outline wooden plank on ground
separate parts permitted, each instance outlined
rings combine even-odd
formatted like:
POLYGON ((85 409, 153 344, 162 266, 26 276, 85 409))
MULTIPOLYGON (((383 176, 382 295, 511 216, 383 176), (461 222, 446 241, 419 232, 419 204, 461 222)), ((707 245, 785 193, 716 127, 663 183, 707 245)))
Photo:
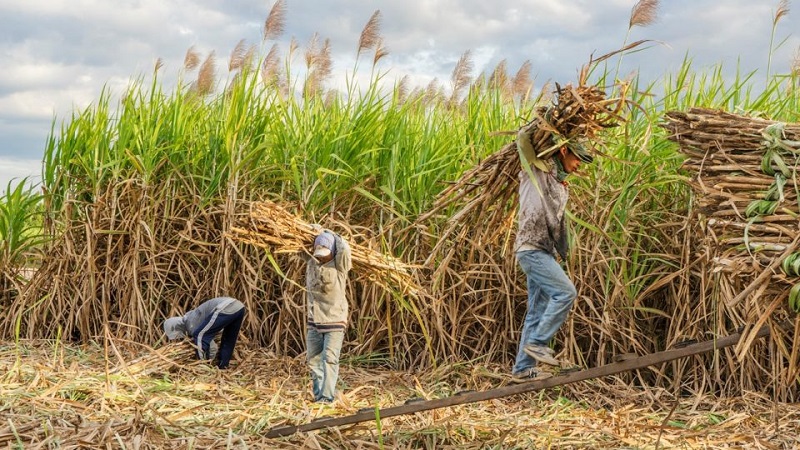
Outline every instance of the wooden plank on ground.
MULTIPOLYGON (((378 410, 379 418, 384 419, 390 417, 504 397, 611 375, 634 370, 735 345, 741 337, 743 333, 736 333, 727 336, 650 354, 581 371, 568 373, 542 380, 504 386, 484 391, 462 393, 448 397, 390 407, 378 410)), ((290 435, 295 433, 340 426, 375 420, 377 415, 373 409, 346 416, 321 418, 305 424, 275 427, 269 430, 265 437, 272 438, 290 435)), ((760 338, 769 335, 769 326, 762 326, 755 337, 760 338)))

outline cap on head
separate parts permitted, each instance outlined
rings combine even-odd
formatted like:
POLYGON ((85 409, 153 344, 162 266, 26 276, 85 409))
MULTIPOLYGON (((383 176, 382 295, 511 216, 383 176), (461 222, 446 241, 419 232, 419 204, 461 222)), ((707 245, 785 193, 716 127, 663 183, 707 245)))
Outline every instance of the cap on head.
POLYGON ((578 142, 567 142, 567 148, 584 163, 593 163, 593 158, 592 154, 588 151, 584 145, 578 142))
POLYGON ((186 335, 185 325, 182 317, 172 317, 165 320, 163 324, 164 331, 169 341, 180 338, 186 335))
POLYGON ((335 249, 335 241, 334 237, 332 233, 326 231, 320 234, 315 238, 314 245, 314 251, 313 256, 318 258, 323 257, 321 258, 327 257, 333 253, 335 249))

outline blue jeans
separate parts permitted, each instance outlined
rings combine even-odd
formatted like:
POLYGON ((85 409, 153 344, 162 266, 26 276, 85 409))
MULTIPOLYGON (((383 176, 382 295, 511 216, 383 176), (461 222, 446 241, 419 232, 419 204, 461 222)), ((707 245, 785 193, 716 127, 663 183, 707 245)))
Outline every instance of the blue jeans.
POLYGON ((521 267, 527 278, 527 311, 524 319, 518 351, 512 373, 517 374, 536 366, 536 360, 526 354, 523 350, 524 346, 532 344, 546 346, 564 322, 577 295, 574 285, 569 279, 564 271, 552 255, 546 252, 533 250, 517 252, 516 256, 521 267))
POLYGON ((307 330, 307 363, 311 373, 313 395, 315 401, 333 401, 339 368, 339 359, 344 337, 344 331, 329 331, 322 334, 312 327, 307 330))

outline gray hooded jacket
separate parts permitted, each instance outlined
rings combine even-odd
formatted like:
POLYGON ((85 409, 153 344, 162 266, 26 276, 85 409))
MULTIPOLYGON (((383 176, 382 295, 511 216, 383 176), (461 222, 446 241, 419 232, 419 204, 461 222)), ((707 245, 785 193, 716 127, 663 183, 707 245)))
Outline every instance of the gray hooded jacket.
MULTIPOLYGON (((164 330, 168 339, 171 340, 177 339, 187 336, 199 342, 202 341, 202 337, 203 330, 199 329, 201 324, 209 317, 215 314, 234 314, 245 307, 239 300, 229 297, 217 297, 206 301, 201 304, 195 309, 191 310, 181 317, 174 317, 167 319, 164 323, 164 330)), ((218 345, 212 340, 209 345, 210 345, 209 355, 199 355, 203 358, 212 359, 216 356, 218 345)))

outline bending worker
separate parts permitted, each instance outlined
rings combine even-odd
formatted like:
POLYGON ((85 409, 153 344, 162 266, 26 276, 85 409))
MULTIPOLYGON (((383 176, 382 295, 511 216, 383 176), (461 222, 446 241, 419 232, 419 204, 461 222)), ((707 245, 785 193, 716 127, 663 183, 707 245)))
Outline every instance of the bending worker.
POLYGON ((229 365, 245 314, 245 307, 239 300, 229 297, 217 297, 206 301, 181 317, 172 317, 164 321, 163 326, 165 334, 170 341, 188 336, 197 350, 197 358, 203 360, 214 360, 218 355, 217 367, 224 370, 229 365), (218 353, 214 339, 221 331, 221 340, 218 353))

